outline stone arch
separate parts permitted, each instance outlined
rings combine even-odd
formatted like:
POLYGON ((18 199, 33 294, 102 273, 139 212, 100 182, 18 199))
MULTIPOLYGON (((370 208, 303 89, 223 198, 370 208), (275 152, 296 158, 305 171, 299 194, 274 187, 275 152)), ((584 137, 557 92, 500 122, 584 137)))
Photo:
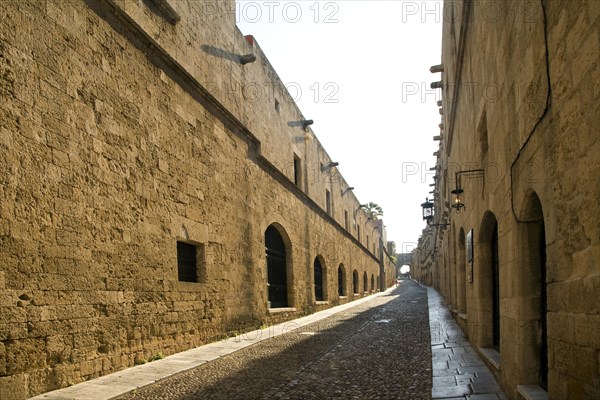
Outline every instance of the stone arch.
POLYGON ((345 268, 343 264, 340 264, 338 268, 338 295, 339 297, 346 296, 347 291, 346 288, 346 273, 345 268))
POLYGON ((456 270, 457 292, 457 308, 459 313, 466 313, 467 311, 466 291, 467 269, 465 242, 465 233, 463 228, 461 226, 458 236, 456 248, 456 270))
POLYGON ((325 301, 327 298, 327 275, 326 266, 323 257, 319 254, 315 259, 313 263, 313 275, 314 293, 314 297, 315 301, 325 301))
POLYGON ((487 211, 484 215, 480 228, 479 241, 478 239, 479 249, 477 260, 479 264, 478 272, 478 287, 479 313, 481 328, 481 347, 488 347, 500 352, 500 280, 498 236, 498 222, 493 212, 487 211))
POLYGON ((353 294, 359 294, 359 290, 360 290, 359 286, 359 282, 358 271, 355 269, 353 272, 353 294))
POLYGON ((547 294, 546 231, 543 208, 540 199, 535 191, 529 191, 524 200, 521 215, 521 219, 526 222, 518 224, 517 272, 517 282, 516 295, 519 300, 519 318, 525 332, 531 332, 531 334, 523 336, 518 343, 523 350, 518 355, 521 374, 520 380, 522 384, 529 384, 536 383, 547 390, 548 382, 548 373, 547 294))
POLYGON ((273 223, 266 228, 264 236, 265 238, 266 272, 267 298, 269 308, 292 307, 294 298, 293 294, 291 253, 292 249, 291 242, 284 228, 279 223, 273 223))

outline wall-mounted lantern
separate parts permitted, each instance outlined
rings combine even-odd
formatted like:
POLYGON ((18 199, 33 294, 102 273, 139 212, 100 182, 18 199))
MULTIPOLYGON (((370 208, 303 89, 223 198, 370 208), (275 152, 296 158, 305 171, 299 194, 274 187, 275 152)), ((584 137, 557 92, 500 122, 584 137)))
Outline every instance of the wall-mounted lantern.
POLYGON ((422 210, 423 220, 425 220, 428 226, 439 227, 444 227, 449 226, 449 223, 443 223, 435 224, 433 223, 434 213, 434 205, 427 197, 425 202, 421 204, 422 210))
POLYGON ((463 189, 458 187, 450 192, 454 195, 452 206, 452 208, 453 208, 458 212, 460 212, 462 208, 466 207, 465 206, 462 199, 463 189))
POLYGON ((422 214, 423 220, 425 220, 429 226, 429 224, 433 218, 433 203, 429 201, 428 197, 425 202, 421 204, 422 210, 422 214))
POLYGON ((474 169, 472 170, 467 170, 459 171, 455 173, 455 179, 456 185, 455 189, 450 192, 454 195, 452 206, 458 213, 461 212, 462 208, 465 208, 463 197, 464 190, 462 186, 462 175, 470 176, 475 177, 481 177, 485 179, 483 169, 474 169))

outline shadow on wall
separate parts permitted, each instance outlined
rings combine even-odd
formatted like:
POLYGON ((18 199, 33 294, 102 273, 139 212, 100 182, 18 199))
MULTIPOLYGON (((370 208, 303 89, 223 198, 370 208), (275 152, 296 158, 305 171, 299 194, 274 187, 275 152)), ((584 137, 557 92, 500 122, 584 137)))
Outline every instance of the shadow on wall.
POLYGON ((241 63, 242 57, 241 55, 237 54, 209 45, 204 44, 200 46, 204 52, 215 57, 221 58, 239 63, 241 63))

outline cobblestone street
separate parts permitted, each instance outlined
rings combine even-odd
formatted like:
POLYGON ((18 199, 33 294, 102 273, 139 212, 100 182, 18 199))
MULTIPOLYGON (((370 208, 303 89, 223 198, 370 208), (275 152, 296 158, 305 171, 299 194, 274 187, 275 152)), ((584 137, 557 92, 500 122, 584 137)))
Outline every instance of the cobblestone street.
POLYGON ((378 297, 320 321, 243 349, 166 380, 121 397, 122 400, 145 399, 323 399, 327 398, 346 399, 431 399, 431 354, 428 319, 427 290, 408 279, 390 295, 378 297))

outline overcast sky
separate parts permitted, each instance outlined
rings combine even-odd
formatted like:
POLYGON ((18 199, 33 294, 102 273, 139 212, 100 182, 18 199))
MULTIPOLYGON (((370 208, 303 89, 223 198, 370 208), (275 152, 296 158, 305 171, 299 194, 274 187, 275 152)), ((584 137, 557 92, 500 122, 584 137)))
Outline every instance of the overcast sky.
POLYGON ((433 174, 428 169, 436 164, 433 153, 438 148, 432 137, 439 134, 440 115, 436 103, 441 94, 429 88, 430 82, 439 80, 441 75, 429 73, 430 66, 440 64, 442 8, 441 1, 359 0, 325 1, 244 1, 236 2, 236 15, 239 29, 246 35, 253 35, 306 117, 315 121, 312 129, 333 160, 340 163, 339 169, 361 203, 373 201, 382 206, 389 239, 395 241, 399 252, 412 250, 424 226, 420 205, 429 194, 433 174))

